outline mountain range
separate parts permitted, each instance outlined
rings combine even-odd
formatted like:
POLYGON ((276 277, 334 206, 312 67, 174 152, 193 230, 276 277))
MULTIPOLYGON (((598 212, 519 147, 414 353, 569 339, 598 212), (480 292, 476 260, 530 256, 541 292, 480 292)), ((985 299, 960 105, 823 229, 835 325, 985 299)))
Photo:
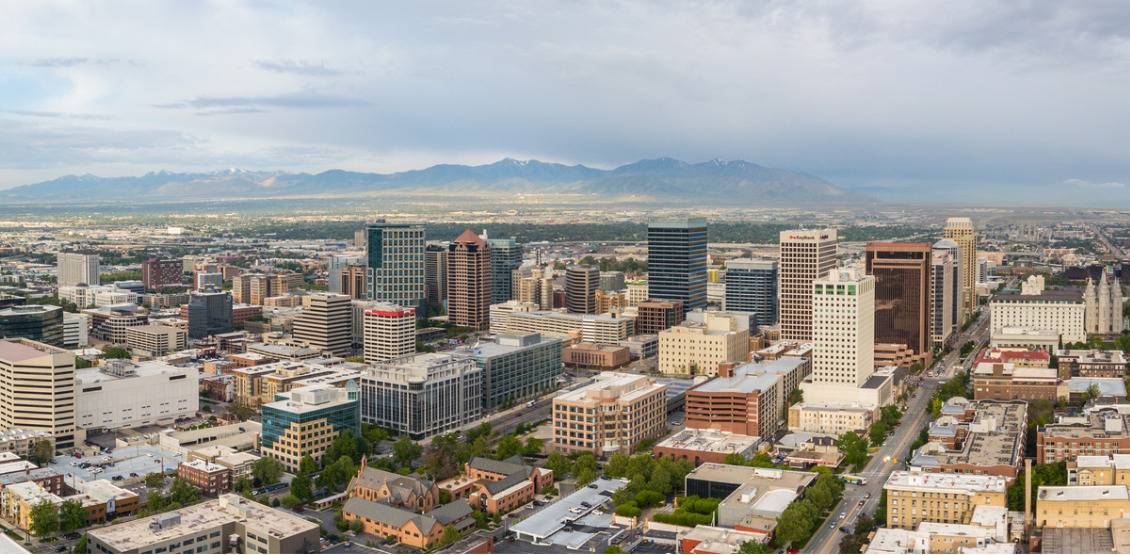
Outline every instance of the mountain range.
POLYGON ((0 191, 0 198, 13 203, 126 202, 140 198, 152 201, 206 199, 257 199, 348 196, 371 197, 385 195, 436 195, 500 197, 516 194, 562 194, 581 195, 595 199, 661 203, 676 202, 703 205, 749 206, 812 204, 855 204, 876 202, 874 196, 843 190, 817 177, 791 171, 764 167, 747 161, 714 161, 692 164, 670 158, 644 160, 609 170, 536 161, 520 161, 507 158, 492 164, 476 166, 442 164, 419 170, 385 174, 332 170, 316 174, 273 171, 226 170, 208 173, 187 173, 153 172, 137 177, 68 176, 0 191))

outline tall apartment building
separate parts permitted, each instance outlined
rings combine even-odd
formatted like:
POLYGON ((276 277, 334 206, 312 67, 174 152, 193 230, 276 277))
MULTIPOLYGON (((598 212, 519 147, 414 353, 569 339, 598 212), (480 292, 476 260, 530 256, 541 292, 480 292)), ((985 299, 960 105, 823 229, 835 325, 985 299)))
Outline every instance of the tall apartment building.
POLYGON ((283 275, 247 274, 243 274, 233 277, 233 283, 232 296, 235 303, 262 305, 267 298, 285 295, 289 292, 290 279, 283 275))
POLYGON ((587 265, 574 265, 566 268, 566 307, 568 312, 574 314, 593 314, 597 313, 595 294, 599 286, 599 267, 587 265))
POLYGON ((727 311, 755 313, 757 317, 757 325, 762 326, 774 325, 778 318, 778 265, 776 261, 767 260, 735 259, 727 262, 726 267, 724 306, 727 311))
POLYGON ((193 291, 188 304, 188 336, 192 339, 203 339, 211 335, 226 333, 233 331, 232 296, 228 291, 209 291, 205 292, 193 291))
POLYGON ((667 301, 647 300, 637 304, 637 316, 635 326, 635 334, 655 335, 682 323, 685 316, 684 307, 682 301, 667 301))
POLYGON ((977 306, 976 297, 976 278, 977 238, 971 218, 959 217, 952 217, 947 219, 944 230, 944 237, 953 241, 959 246, 961 261, 962 307, 963 311, 960 325, 971 316, 977 306))
POLYGON ((442 306, 446 301, 448 296, 447 287, 447 259, 449 246, 445 244, 439 245, 427 245, 425 249, 425 291, 426 299, 429 304, 442 306))
POLYGON ((492 299, 491 254, 489 246, 477 235, 468 229, 456 239, 449 249, 448 256, 448 314, 451 323, 478 331, 485 330, 489 327, 490 304, 492 299))
POLYGON ((523 254, 522 247, 512 239, 490 239, 485 239, 490 248, 491 256, 492 304, 504 302, 513 299, 512 292, 513 271, 519 268, 522 264, 523 254))
POLYGON ((553 310, 554 279, 552 266, 548 266, 543 269, 529 268, 524 268, 514 271, 514 277, 515 299, 523 303, 532 303, 538 305, 541 310, 553 310))
POLYGON ((654 299, 682 301, 687 310, 706 307, 707 259, 707 224, 704 218, 671 218, 650 220, 648 228, 648 277, 650 297, 654 299))
POLYGON ((44 343, 54 346, 62 346, 64 342, 64 312, 61 307, 46 305, 23 305, 0 309, 0 339, 7 339, 11 340, 21 338, 44 343))
POLYGON ((338 278, 340 285, 337 291, 351 298, 360 300, 366 298, 366 269, 364 265, 358 264, 345 266, 339 273, 338 278))
POLYGON ((366 227, 367 246, 366 250, 367 270, 367 299, 410 307, 421 307, 425 297, 425 227, 421 224, 397 224, 380 221, 366 227))
POLYGON ((46 344, 25 339, 12 340, 0 340, 0 432, 15 429, 35 429, 48 431, 54 436, 57 449, 70 448, 81 442, 77 435, 75 407, 76 403, 74 354, 46 344))
POLYGON ((278 394, 275 401, 262 405, 262 454, 279 460, 289 472, 297 472, 302 458, 308 455, 319 463, 327 448, 336 437, 348 430, 360 437, 359 397, 357 384, 350 382, 344 388, 316 385, 295 388, 287 392, 278 394))
POLYGON ((183 272, 183 266, 182 261, 173 259, 163 260, 152 258, 141 264, 142 281, 147 290, 158 291, 167 287, 180 287, 181 279, 183 272))
POLYGON ((681 324, 659 332, 658 370, 664 374, 685 375, 715 375, 720 363, 747 361, 749 352, 749 316, 727 313, 699 312, 696 318, 689 317, 681 324))
POLYGON ((1007 481, 1004 477, 922 472, 893 471, 884 486, 888 501, 886 528, 915 530, 921 522, 968 524, 977 506, 1007 508, 1007 481))
POLYGON ((312 348, 331 353, 335 356, 348 357, 351 353, 351 320, 352 316, 351 297, 344 295, 327 293, 310 295, 308 304, 305 309, 294 321, 293 336, 296 341, 300 341, 312 348))
POLYGON ((787 397, 811 371, 811 361, 805 358, 793 357, 783 357, 776 360, 757 363, 722 365, 717 376, 688 390, 686 394, 686 427, 691 428, 714 429, 736 434, 769 438, 780 428, 779 423, 787 419, 787 397))
POLYGON ((482 370, 483 392, 482 406, 484 410, 493 411, 501 405, 521 403, 553 388, 557 378, 563 373, 561 339, 545 337, 535 333, 499 334, 494 342, 482 342, 460 347, 451 352, 454 357, 473 359, 482 370))
POLYGON ((591 452, 600 457, 616 454, 630 454, 632 447, 644 439, 657 437, 663 433, 666 413, 666 386, 646 376, 611 372, 602 372, 594 383, 553 398, 553 450, 560 453, 591 452))
POLYGON ((609 313, 613 311, 621 311, 628 307, 627 298, 623 291, 606 291, 598 288, 595 292, 595 302, 596 306, 595 313, 600 314, 609 313))
POLYGON ((415 309, 402 307, 395 305, 378 305, 364 311, 364 361, 370 364, 380 361, 386 361, 416 353, 416 316, 415 309))
POLYGON ((482 369, 471 359, 436 353, 423 353, 384 362, 379 362, 361 371, 361 417, 363 421, 418 440, 461 428, 479 419, 482 413, 482 369))
POLYGON ((812 283, 836 268, 837 240, 836 229, 825 229, 816 231, 802 230, 784 231, 780 233, 780 261, 779 266, 781 339, 786 341, 805 342, 812 341, 812 283))
POLYGON ((65 251, 57 253, 57 283, 58 287, 69 286, 76 286, 80 284, 93 285, 100 285, 100 259, 98 253, 76 252, 65 251))
POLYGON ((874 277, 875 300, 874 317, 874 341, 878 343, 905 345, 912 354, 912 361, 929 366, 932 360, 931 292, 932 246, 928 243, 883 243, 871 242, 866 245, 865 259, 867 274, 874 277))
POLYGON ((813 359, 812 378, 814 383, 855 388, 860 388, 874 372, 875 314, 875 277, 862 274, 859 267, 849 267, 831 271, 825 278, 814 280, 812 298, 813 359))
POLYGON ((935 345, 944 345, 955 332, 959 311, 956 306, 960 298, 960 280, 959 257, 950 249, 948 244, 952 244, 953 249, 958 249, 957 244, 950 240, 943 240, 933 244, 931 258, 931 340, 935 345))
MULTIPOLYGON (((347 267, 353 265, 359 265, 364 266, 365 258, 363 255, 333 255, 327 261, 327 273, 328 291, 334 293, 339 293, 348 294, 343 290, 342 271, 347 267)), ((362 286, 359 288, 361 292, 361 296, 356 298, 364 298, 366 289, 365 284, 364 270, 362 270, 362 286)))

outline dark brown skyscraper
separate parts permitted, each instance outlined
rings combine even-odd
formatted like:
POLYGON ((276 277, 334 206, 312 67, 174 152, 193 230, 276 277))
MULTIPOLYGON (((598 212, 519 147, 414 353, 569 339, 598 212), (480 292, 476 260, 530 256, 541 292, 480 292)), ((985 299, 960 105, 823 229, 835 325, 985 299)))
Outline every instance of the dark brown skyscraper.
POLYGON ((595 293, 599 286, 599 268, 595 266, 583 265, 567 266, 566 273, 566 308, 569 313, 578 314, 596 314, 596 302, 595 293))
POLYGON ((682 301, 668 301, 648 300, 638 303, 637 307, 638 313, 635 328, 636 334, 655 334, 682 323, 684 319, 684 307, 682 301))
POLYGON ((450 323, 478 330, 488 330, 492 280, 489 245, 476 234, 468 229, 456 239, 449 248, 447 264, 448 294, 448 311, 450 323))
POLYGON ((875 277, 875 343, 902 344, 914 353, 914 361, 928 366, 932 358, 930 285, 931 259, 932 250, 930 243, 868 243, 866 249, 866 272, 875 277))

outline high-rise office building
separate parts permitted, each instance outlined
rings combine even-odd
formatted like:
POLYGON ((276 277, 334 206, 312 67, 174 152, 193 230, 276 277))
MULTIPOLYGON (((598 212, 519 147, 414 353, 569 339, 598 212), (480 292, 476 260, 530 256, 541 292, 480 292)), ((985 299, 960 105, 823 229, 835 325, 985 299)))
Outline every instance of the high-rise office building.
POLYGON ((354 299, 364 299, 366 295, 366 269, 364 265, 360 264, 352 264, 341 269, 339 277, 340 286, 338 292, 354 299))
POLYGON ((953 274, 950 281, 951 290, 949 308, 949 315, 951 322, 950 335, 954 334, 963 323, 965 311, 963 291, 964 287, 962 279, 963 273, 962 266, 964 258, 961 253, 961 248, 959 244, 951 239, 943 239, 936 242, 933 246, 933 252, 942 254, 952 259, 951 270, 953 274))
POLYGON ((483 370, 482 405, 485 410, 493 410, 502 405, 521 403, 542 393, 553 389, 556 379, 563 373, 561 339, 545 337, 535 333, 516 333, 512 334, 498 334, 493 342, 481 342, 456 348, 451 354, 458 358, 471 358, 483 370))
POLYGON ((521 266, 523 257, 522 247, 512 239, 485 239, 490 248, 491 256, 492 291, 492 304, 502 303, 512 299, 512 272, 521 266))
POLYGON ((928 366, 932 360, 931 307, 931 287, 932 249, 930 243, 886 243, 872 242, 867 244, 865 254, 866 272, 875 278, 874 340, 878 343, 904 345, 913 353, 912 360, 928 366))
POLYGON ((211 335, 226 333, 233 331, 232 307, 233 307, 232 296, 228 291, 195 291, 191 293, 188 305, 188 331, 190 339, 203 339, 211 335))
POLYGON ((371 364, 413 354, 416 352, 416 314, 414 309, 401 307, 397 305, 378 305, 364 311, 364 361, 371 364))
POLYGON ((172 259, 166 260, 151 258, 141 264, 142 280, 145 288, 152 291, 158 291, 167 287, 181 287, 181 279, 183 272, 183 264, 181 260, 172 259))
POLYGON ((812 338, 812 285, 815 280, 823 277, 836 268, 837 240, 836 229, 818 230, 793 230, 780 232, 780 252, 779 275, 780 290, 779 317, 782 341, 809 342, 812 338))
POLYGON ((479 419, 482 413, 483 370, 473 360, 440 353, 422 353, 375 364, 362 370, 360 378, 362 421, 408 436, 416 440, 453 430, 458 430, 479 419))
POLYGON ((70 448, 76 445, 76 404, 74 354, 46 344, 25 339, 10 340, 0 340, 0 432, 15 429, 33 429, 49 431, 54 437, 56 448, 70 448))
POLYGON ((648 276, 649 294, 652 299, 682 301, 686 310, 706 307, 707 257, 707 224, 705 219, 697 218, 652 219, 648 228, 648 276))
POLYGON ((778 266, 776 261, 767 260, 735 259, 727 262, 726 269, 724 306, 726 311, 756 313, 758 326, 768 326, 777 323, 778 279, 778 266))
POLYGON ((816 383, 844 385, 853 388, 859 388, 874 373, 875 315, 875 277, 862 273, 857 266, 832 270, 823 278, 814 280, 812 300, 812 329, 813 357, 812 380, 816 383))
POLYGON ((421 224, 403 224, 381 222, 367 225, 367 299, 410 307, 421 307, 425 297, 425 227, 421 224))
POLYGON ((310 295, 308 307, 294 320, 293 336, 295 340, 306 343, 309 347, 341 357, 348 357, 351 353, 351 322, 352 314, 351 303, 352 299, 348 296, 339 294, 326 293, 310 295))
POLYGON ((468 229, 456 239, 449 248, 447 273, 448 281, 448 315, 451 323, 476 330, 486 330, 489 326, 489 318, 492 286, 490 261, 491 255, 489 246, 476 234, 468 229))
POLYGON ((445 303, 448 297, 447 278, 447 260, 449 245, 444 244, 440 245, 427 245, 425 251, 425 285, 426 299, 429 304, 441 306, 445 303))
POLYGON ((0 309, 0 339, 13 340, 19 338, 27 339, 58 347, 64 345, 64 313, 62 307, 45 305, 28 305, 24 306, 16 306, 0 309))
POLYGON ((66 286, 75 286, 80 284, 93 285, 100 285, 100 259, 97 253, 63 251, 57 254, 57 285, 61 287, 66 286))
MULTIPOLYGON (((328 291, 334 293, 343 293, 342 271, 348 266, 355 265, 359 265, 364 266, 365 258, 363 255, 336 255, 330 257, 327 262, 327 271, 328 291)), ((362 290, 362 296, 353 298, 364 298, 364 292, 365 288, 363 285, 362 290)))
POLYGON ((654 335, 678 325, 684 321, 685 311, 682 303, 678 301, 667 301, 647 300, 637 304, 637 316, 635 324, 635 333, 641 335, 654 335))
POLYGON ((609 271, 605 272, 600 272, 600 284, 599 288, 607 292, 618 291, 625 290, 626 282, 624 273, 619 271, 609 271))
POLYGON ((552 265, 543 269, 531 268, 522 268, 514 272, 515 298, 519 302, 536 304, 543 310, 549 310, 553 308, 554 277, 552 265))
POLYGON ((975 308, 977 244, 977 238, 971 219, 963 217, 948 218, 944 229, 945 238, 952 240, 960 247, 962 296, 963 313, 958 325, 960 325, 971 316, 975 308))
POLYGON ((943 345, 949 340, 954 330, 954 317, 956 313, 955 294, 960 295, 954 288, 960 276, 956 275, 955 267, 957 263, 953 254, 937 247, 940 242, 933 245, 931 259, 931 340, 936 345, 943 345))
POLYGON ((599 287, 599 267, 587 265, 574 265, 566 268, 566 308, 569 313, 580 314, 596 314, 596 291, 599 287))

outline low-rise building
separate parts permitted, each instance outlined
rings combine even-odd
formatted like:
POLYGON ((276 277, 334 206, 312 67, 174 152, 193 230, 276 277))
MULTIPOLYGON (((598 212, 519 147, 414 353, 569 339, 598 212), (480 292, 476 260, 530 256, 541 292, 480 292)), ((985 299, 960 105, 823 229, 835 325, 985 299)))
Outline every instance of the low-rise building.
POLYGON ((1126 383, 1120 378, 1073 378, 1060 384, 1059 398, 1067 397, 1069 403, 1076 404, 1081 404, 1091 399, 1099 399, 1103 402, 1125 403, 1127 399, 1126 383))
POLYGON ((1130 517, 1130 490, 1124 485, 1097 485, 1093 486, 1040 486, 1035 497, 1035 517, 1034 524, 1039 527, 1056 528, 1110 528, 1111 520, 1130 517))
POLYGON ((705 462, 723 464, 727 455, 734 454, 749 458, 756 454, 760 438, 755 436, 740 435, 725 431, 710 429, 687 428, 657 443, 653 449, 653 455, 657 458, 669 456, 676 460, 689 460, 697 467, 705 462))
POLYGON ((962 398, 953 398, 943 407, 942 416, 930 426, 928 443, 911 454, 907 469, 916 471, 976 475, 1003 476, 1012 484, 1020 472, 1027 433, 1027 403, 1022 401, 980 401, 971 403, 962 398))
POLYGON ((367 458, 363 458, 358 473, 351 481, 346 490, 352 498, 358 498, 373 502, 379 502, 385 505, 404 508, 415 511, 428 512, 435 508, 439 501, 439 490, 434 483, 420 478, 413 474, 405 476, 368 466, 367 458))
POLYGON ((229 552, 254 553, 303 553, 320 551, 319 526, 300 517, 274 509, 229 493, 221 495, 219 499, 189 506, 170 512, 104 528, 88 531, 89 549, 91 553, 143 553, 186 552, 186 546, 192 546, 194 552, 222 553, 229 552))
POLYGON ((989 303, 992 326, 991 336, 997 334, 999 330, 1020 326, 1056 331, 1064 343, 1086 341, 1086 333, 1084 325, 1085 307, 1082 293, 1076 290, 1046 290, 1041 286, 1035 287, 1027 287, 1020 293, 998 293, 992 296, 989 303))
POLYGON ((988 475, 958 475, 945 473, 906 471, 894 471, 884 486, 888 498, 886 527, 913 530, 922 522, 936 522, 946 524, 970 524, 975 508, 979 506, 1007 507, 1006 498, 1007 481, 1005 477, 988 475))
POLYGON ((232 486, 232 473, 230 468, 199 459, 181 463, 177 467, 177 476, 198 488, 205 497, 217 497, 222 493, 230 490, 232 486))
POLYGON ((186 330, 164 325, 149 324, 140 326, 130 327, 126 333, 126 346, 134 353, 149 357, 158 357, 170 352, 180 351, 186 348, 188 335, 186 330))
POLYGON ((48 441, 52 446, 51 452, 54 453, 54 438, 51 433, 45 430, 14 428, 0 432, 0 452, 8 452, 25 459, 30 459, 34 453, 35 447, 40 441, 48 441))
POLYGON ((458 500, 423 514, 357 497, 350 497, 346 502, 342 511, 343 518, 347 521, 360 521, 363 532, 380 537, 395 537, 399 543, 422 549, 430 549, 441 540, 446 526, 454 526, 457 531, 464 532, 474 527, 473 511, 466 500, 458 500))
POLYGON ((30 531, 34 525, 33 508, 40 503, 47 502, 57 507, 62 503, 63 499, 56 494, 45 488, 40 482, 25 481, 8 485, 0 492, 0 516, 20 528, 30 531))
POLYGON ((985 362, 1007 364, 1012 364, 1016 367, 1027 368, 1050 368, 1050 356, 1047 351, 1018 347, 1000 347, 985 350, 981 353, 977 361, 978 364, 985 362))
POLYGON ((1037 464, 1065 461, 1073 461, 1079 456, 1095 455, 1100 456, 1130 452, 1130 414, 1125 414, 1113 409, 1103 409, 1082 417, 1059 417, 1057 423, 1037 428, 1037 464))
POLYGON ((664 429, 666 410, 666 387, 645 376, 602 371, 595 383, 555 397, 553 401, 553 449, 558 452, 567 453, 590 451, 599 457, 619 453, 630 453, 633 446, 643 440, 661 435, 664 429))
POLYGON ((618 345, 620 340, 634 335, 634 322, 631 318, 575 314, 542 311, 536 312, 523 312, 515 311, 507 314, 502 328, 494 331, 517 333, 537 333, 542 335, 561 338, 578 337, 584 342, 605 345, 618 345))
POLYGON ((771 534, 775 528, 776 520, 791 502, 801 497, 805 489, 815 483, 817 477, 815 473, 711 463, 704 463, 685 477, 686 494, 722 499, 717 512, 717 525, 771 534))
POLYGON ((973 370, 974 400, 1020 400, 1031 401, 1043 399, 1055 402, 1059 394, 1059 380, 1056 369, 1018 366, 1012 363, 990 362, 979 362, 973 370))
POLYGON ((718 376, 687 390, 686 427, 691 428, 710 428, 748 436, 771 437, 782 427, 787 418, 787 400, 789 395, 811 371, 810 359, 790 357, 784 357, 771 361, 738 364, 728 363, 720 364, 718 376))
POLYGON ((178 418, 194 416, 199 409, 199 390, 198 369, 193 366, 173 366, 160 362, 135 363, 127 360, 119 359, 105 362, 97 367, 77 370, 75 380, 77 425, 84 430, 111 430, 173 423, 178 418))
POLYGON ((788 408, 788 425, 789 429, 821 434, 840 435, 848 431, 854 431, 862 435, 869 429, 875 418, 875 409, 867 407, 845 407, 837 405, 832 405, 802 402, 788 408))
POLYGON ((1102 485, 1130 485, 1130 454, 1114 454, 1107 456, 1079 456, 1073 461, 1067 462, 1067 485, 1093 486, 1102 485))
POLYGON ((632 359, 644 359, 658 355, 658 335, 650 334, 638 334, 619 341, 619 346, 628 347, 632 359))
POLYGON ((1016 347, 1054 352, 1059 346, 1061 333, 1057 330, 1027 326, 1011 326, 998 328, 994 327, 990 336, 990 348, 1001 348, 1016 347))
POLYGON ((692 528, 679 531, 676 538, 677 552, 685 554, 715 554, 738 553, 743 543, 750 541, 760 544, 766 544, 769 538, 768 534, 743 531, 713 526, 697 526, 692 528))
POLYGON ((631 358, 630 348, 623 346, 608 346, 580 343, 576 343, 562 348, 562 359, 564 365, 572 367, 581 367, 608 370, 620 367, 630 362, 631 358))
POLYGON ((681 324, 659 332, 658 370, 665 374, 681 375, 716 374, 719 363, 747 361, 749 352, 749 316, 727 313, 701 312, 687 314, 687 320, 681 324))
POLYGON ((472 508, 491 515, 508 513, 533 500, 536 494, 553 483, 553 475, 552 471, 526 465, 520 454, 508 459, 500 461, 475 456, 466 466, 466 473, 479 482, 477 487, 472 489, 468 496, 468 500, 472 508))
POLYGON ((1093 350, 1057 350, 1056 355, 1058 362, 1060 379, 1065 380, 1075 377, 1098 378, 1125 378, 1127 359, 1124 353, 1119 350, 1093 350))

